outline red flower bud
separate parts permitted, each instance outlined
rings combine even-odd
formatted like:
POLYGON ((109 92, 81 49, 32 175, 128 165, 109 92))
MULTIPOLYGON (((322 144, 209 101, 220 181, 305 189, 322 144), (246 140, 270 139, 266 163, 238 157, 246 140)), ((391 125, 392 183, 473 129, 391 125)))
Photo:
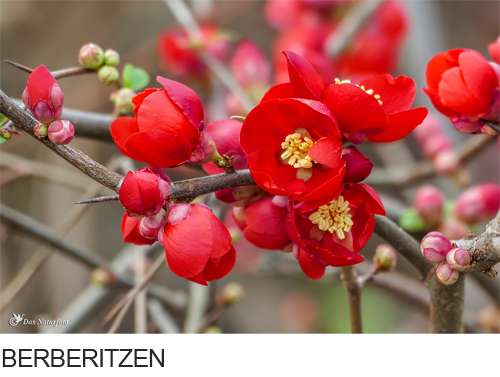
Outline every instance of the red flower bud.
POLYGON ((456 271, 461 271, 465 269, 469 265, 471 261, 471 257, 469 253, 466 249, 460 248, 456 248, 447 253, 446 260, 447 262, 452 269, 456 271))
POLYGON ((88 69, 95 69, 100 67, 104 62, 104 54, 102 49, 97 45, 93 43, 88 43, 83 45, 79 51, 78 58, 81 65, 88 69))
POLYGON ((165 222, 166 215, 166 211, 162 208, 156 215, 142 218, 140 223, 139 230, 141 234, 146 238, 157 239, 158 233, 163 226, 165 222))
POLYGON ((141 234, 139 230, 141 219, 128 216, 126 212, 123 217, 121 226, 121 230, 123 237, 124 242, 128 243, 132 243, 138 245, 152 245, 157 240, 151 239, 146 238, 141 234))
POLYGON ((455 202, 453 211, 456 216, 464 221, 468 224, 475 224, 493 218, 497 213, 500 207, 500 185, 495 183, 486 183, 482 184, 476 185, 462 192, 456 200, 455 202))
POLYGON ((463 238, 469 233, 469 228, 466 223, 458 219, 454 218, 448 218, 438 227, 437 231, 442 233, 446 238, 455 240, 463 238))
POLYGON ((458 271, 453 270, 448 263, 443 263, 437 268, 436 273, 437 280, 441 283, 445 285, 451 285, 455 283, 458 279, 459 275, 458 271))
POLYGON ((373 167, 370 159, 365 157, 359 152, 355 146, 352 145, 346 148, 343 148, 342 153, 342 158, 346 163, 346 169, 345 174, 343 180, 345 182, 360 182, 367 178, 371 171, 373 167))
POLYGON ((488 45, 488 50, 491 56, 496 63, 500 64, 500 37, 495 41, 493 42, 488 45))
POLYGON ((415 209, 428 229, 434 229, 442 220, 443 214, 444 196, 436 187, 428 185, 421 188, 418 191, 415 198, 414 205, 415 209))
POLYGON ((33 115, 37 119, 42 123, 48 124, 60 118, 62 114, 64 96, 56 80, 45 66, 41 65, 34 70, 29 76, 26 88, 23 93, 22 98, 23 102, 33 115))
POLYGON ((438 232, 430 232, 422 239, 421 244, 421 251, 426 260, 432 263, 438 263, 442 262, 446 260, 446 255, 453 247, 450 241, 442 234, 438 232))
POLYGON ((38 124, 34 126, 33 131, 38 138, 42 138, 46 137, 48 133, 48 129, 46 125, 40 124, 38 124))
POLYGON ((72 140, 74 136, 75 132, 74 126, 69 121, 65 120, 60 120, 54 122, 50 124, 47 131, 48 137, 50 141, 57 145, 65 145, 69 144, 72 140))
POLYGON ((255 43, 250 40, 242 40, 237 45, 230 63, 231 72, 232 72, 235 78, 246 91, 254 86, 268 86, 270 82, 271 72, 271 66, 265 54, 255 43))
POLYGON ((166 199, 169 194, 169 188, 168 181, 163 179, 159 175, 143 170, 135 173, 128 172, 121 185, 119 193, 120 201, 127 211, 132 216, 153 216, 159 213, 166 202, 166 199))
POLYGON ((221 201, 230 204, 235 207, 242 207, 267 195, 269 195, 259 187, 255 185, 256 186, 245 186, 220 190, 215 192, 215 196, 221 201))
POLYGON ((231 235, 222 223, 209 209, 195 204, 175 204, 170 207, 163 236, 163 243, 166 253, 167 262, 171 270, 177 275, 199 284, 208 285, 207 281, 219 279, 226 275, 234 266, 236 254, 234 248, 231 244, 231 235))

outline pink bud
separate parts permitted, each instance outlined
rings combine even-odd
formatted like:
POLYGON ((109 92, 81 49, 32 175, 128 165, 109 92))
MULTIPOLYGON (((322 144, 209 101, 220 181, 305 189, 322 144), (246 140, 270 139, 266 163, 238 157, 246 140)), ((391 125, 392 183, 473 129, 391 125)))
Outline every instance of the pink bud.
POLYGON ((231 71, 236 79, 245 90, 257 84, 267 85, 270 83, 271 71, 271 66, 269 60, 261 49, 253 42, 249 40, 243 40, 239 42, 234 51, 230 64, 231 71))
POLYGON ((120 56, 119 55, 116 51, 111 49, 107 49, 104 53, 104 64, 109 66, 114 67, 118 64, 120 60, 120 56))
POLYGON ((48 127, 42 124, 38 124, 34 126, 33 131, 38 138, 42 138, 46 137, 48 133, 48 127))
POLYGON ((171 225, 176 225, 178 224, 190 216, 192 209, 192 208, 191 204, 183 203, 178 203, 180 204, 175 204, 170 206, 168 213, 167 220, 171 225))
POLYGON ((421 244, 421 251, 426 260, 432 263, 439 263, 445 261, 447 254, 453 247, 450 241, 442 234, 438 232, 430 232, 422 239, 421 244))
POLYGON ((460 220, 453 217, 452 218, 448 218, 438 227, 437 231, 441 232, 443 235, 449 239, 455 239, 455 240, 463 238, 469 233, 469 228, 467 224, 460 220))
POLYGON ((377 246, 374 258, 374 265, 378 267, 379 270, 384 271, 390 271, 395 268, 397 260, 397 254, 394 248, 389 245, 385 244, 381 244, 377 246))
POLYGON ((104 54, 102 49, 97 45, 93 43, 88 43, 83 45, 79 51, 78 58, 81 65, 88 69, 95 69, 101 66, 104 62, 104 54))
POLYGON ((139 226, 139 230, 142 236, 146 237, 144 238, 156 239, 159 231, 163 226, 165 222, 166 215, 166 211, 162 208, 156 215, 142 218, 139 226))
POLYGON ((425 142, 422 146, 423 154, 424 152, 425 157, 429 159, 433 159, 435 155, 439 152, 447 149, 451 149, 453 145, 451 139, 447 136, 443 134, 435 134, 425 140, 425 142))
POLYGON ((428 229, 434 229, 438 226, 442 219, 443 213, 444 197, 438 189, 433 186, 428 185, 419 189, 416 195, 414 205, 415 209, 428 229))
POLYGON ((426 142, 428 140, 432 138, 436 135, 442 133, 441 121, 438 116, 432 113, 429 113, 422 123, 414 129, 413 134, 422 147, 426 142))
POLYGON ((452 269, 456 271, 461 271, 465 269, 469 265, 471 261, 471 257, 469 253, 466 249, 460 248, 456 248, 447 253, 446 260, 447 262, 452 269))
POLYGON ((451 149, 445 149, 447 150, 440 151, 436 154, 433 161, 436 172, 440 175, 449 175, 455 172, 460 166, 459 158, 455 151, 451 149))
POLYGON ((106 85, 113 85, 119 78, 119 72, 116 68, 108 66, 104 66, 99 69, 98 74, 98 78, 100 81, 106 85))
POLYGON ((50 124, 48 128, 48 137, 50 141, 57 145, 65 145, 69 144, 72 140, 74 136, 75 130, 73 126, 69 121, 65 120, 60 120, 62 121, 57 121, 50 124))
POLYGON ((344 177, 342 181, 349 182, 360 182, 364 180, 370 173, 373 167, 371 160, 360 153, 356 147, 351 145, 351 146, 342 149, 342 158, 346 163, 346 168, 344 177))
POLYGON ((223 160, 217 149, 216 144, 206 128, 202 121, 199 127, 199 131, 201 132, 199 142, 197 148, 193 152, 191 156, 188 161, 197 165, 202 165, 208 162, 218 160, 223 160))
POLYGON ((441 283, 445 285, 451 285, 455 283, 458 279, 459 275, 458 271, 453 270, 448 263, 443 263, 437 268, 436 273, 437 280, 441 283))
POLYGON ((481 132, 481 127, 485 124, 477 119, 478 118, 467 116, 461 115, 452 119, 452 123, 457 130, 462 133, 467 133, 476 134, 481 132))
POLYGON ((460 194, 455 203, 453 211, 456 216, 464 221, 468 224, 475 224, 493 218, 497 213, 500 207, 500 185, 495 183, 486 183, 473 186, 460 194))
POLYGON ((59 85, 55 79, 45 66, 41 65, 34 70, 29 76, 26 88, 23 93, 22 98, 23 102, 31 112, 35 118, 39 120, 42 123, 48 124, 60 118, 62 113, 64 97, 59 85))

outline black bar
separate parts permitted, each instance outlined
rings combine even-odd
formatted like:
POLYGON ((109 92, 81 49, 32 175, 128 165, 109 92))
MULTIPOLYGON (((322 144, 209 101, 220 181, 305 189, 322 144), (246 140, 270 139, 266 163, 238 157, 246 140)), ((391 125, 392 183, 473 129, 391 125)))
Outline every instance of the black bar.
POLYGON ((159 367, 163 368, 163 349, 137 349, 135 350, 127 349, 39 349, 2 349, 2 367, 159 367))

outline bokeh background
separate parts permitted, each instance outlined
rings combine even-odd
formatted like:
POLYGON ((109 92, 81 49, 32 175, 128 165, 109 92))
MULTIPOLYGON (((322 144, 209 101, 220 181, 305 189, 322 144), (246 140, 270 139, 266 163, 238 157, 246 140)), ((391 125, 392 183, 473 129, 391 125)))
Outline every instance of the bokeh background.
MULTIPOLYGON (((43 64, 51 70, 77 66, 77 52, 84 43, 91 42, 117 50, 121 56, 120 70, 126 62, 145 69, 151 76, 166 75, 159 62, 156 46, 159 32, 177 23, 163 1, 0 1, 0 57, 33 67, 43 64)), ((239 303, 223 312, 219 325, 224 333, 345 333, 350 332, 346 293, 334 268, 328 268, 329 274, 319 281, 309 281, 298 269, 293 257, 274 251, 260 251, 240 241, 237 267, 226 277, 212 286, 212 291, 220 291, 228 282, 238 282, 245 288, 245 296, 239 303)), ((413 77, 419 86, 415 106, 432 106, 420 90, 425 84, 425 66, 435 54, 456 47, 473 48, 488 58, 487 44, 499 37, 500 5, 499 1, 405 1, 411 20, 410 32, 401 54, 396 73, 413 77)), ((52 228, 56 228, 92 182, 30 137, 23 135, 1 145, 0 201, 52 228), (62 179, 51 179, 37 163, 54 168, 62 179)), ((27 326, 10 327, 8 321, 14 313, 24 313, 26 318, 68 318, 85 305, 85 292, 94 289, 89 281, 91 270, 54 250, 21 291, 4 307, 0 316, 0 333, 13 333, 54 331, 45 327, 27 326)), ((363 293, 363 308, 365 331, 379 333, 428 333, 428 316, 425 310, 376 286, 367 285, 363 293)), ((234 1, 188 2, 203 19, 209 14, 214 22, 242 37, 253 39, 270 58, 276 31, 267 24, 263 16, 264 1, 234 1)), ((65 238, 89 248, 111 261, 125 246, 119 229, 124 209, 116 202, 92 205, 65 238)), ((4 290, 21 268, 43 245, 19 230, 1 223, 0 292, 4 290)), ((108 100, 113 89, 101 84, 93 74, 59 80, 65 96, 65 107, 110 114, 114 105, 108 100)), ((375 164, 397 170, 422 159, 422 154, 411 134, 402 141, 382 146, 365 146, 361 149, 375 164)), ((469 278, 466 289, 466 321, 470 330, 478 332, 489 331, 480 323, 493 300, 469 278)), ((493 144, 466 166, 474 183, 499 181, 498 144, 493 144)), ((87 313, 78 325, 70 328, 71 332, 102 332, 98 325, 127 290, 115 286, 104 300, 87 313)), ((111 143, 76 137, 73 144, 103 165, 121 152, 111 143)), ((0 66, 1 90, 11 97, 20 99, 28 75, 2 62, 0 66)), ((168 289, 164 294, 174 295, 182 303, 190 289, 186 281, 165 268, 157 275, 156 283, 168 289)), ((396 213, 412 203, 418 185, 404 190, 379 190, 380 194, 396 213)), ((411 278, 402 281, 411 292, 425 301, 427 294, 413 267, 400 257, 396 273, 411 278)), ((447 179, 436 178, 432 181, 450 198, 456 197, 461 190, 447 179)), ((168 174, 175 180, 201 176, 201 170, 187 168, 169 169, 168 174)), ((458 145, 471 136, 458 133, 446 119, 442 117, 447 135, 458 145)), ((130 310, 119 332, 134 333, 134 310, 130 310)), ((370 261, 375 247, 383 241, 375 235, 361 253, 370 261)), ((181 328, 185 314, 182 310, 166 307, 176 324, 181 328)), ((148 332, 158 332, 160 326, 149 320, 148 332)), ((208 93, 203 87, 193 87, 203 99, 208 93)), ((150 254, 151 259, 162 253, 161 246, 150 254)), ((133 278, 133 267, 126 272, 133 278)), ((391 280, 391 274, 379 278, 391 280)), ((153 79, 150 86, 159 86, 153 79)), ((102 195, 111 193, 103 188, 102 195)), ((62 327, 55 331, 68 331, 62 327)))

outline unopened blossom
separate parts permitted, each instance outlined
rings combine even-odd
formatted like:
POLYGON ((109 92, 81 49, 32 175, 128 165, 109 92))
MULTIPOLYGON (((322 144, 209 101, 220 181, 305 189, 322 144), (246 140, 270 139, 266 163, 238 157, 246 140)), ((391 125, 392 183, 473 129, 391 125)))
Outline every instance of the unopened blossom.
POLYGON ((435 186, 428 185, 419 189, 415 197, 414 206, 416 211, 421 218, 428 229, 435 229, 441 222, 443 218, 443 208, 445 199, 443 195, 435 186))
POLYGON ((437 280, 441 283, 445 285, 451 285, 455 283, 458 279, 459 277, 459 272, 455 270, 452 269, 448 263, 443 263, 437 268, 436 273, 437 280))
POLYGON ((139 230, 141 234, 146 238, 157 239, 158 237, 158 233, 163 227, 165 223, 166 213, 165 209, 162 208, 156 215, 151 216, 142 218, 139 226, 139 230))
POLYGON ((375 267, 380 271, 387 272, 393 270, 396 266, 397 258, 397 254, 395 249, 389 245, 385 244, 381 244, 377 246, 373 262, 375 267))
POLYGON ((27 85, 22 95, 22 101, 31 112, 36 119, 45 124, 48 124, 59 119, 62 115, 64 96, 57 81, 45 66, 41 65, 32 71, 28 79, 27 85))
POLYGON ((371 172, 373 165, 370 159, 361 154, 355 146, 351 145, 342 149, 342 158, 346 164, 346 169, 345 174, 343 180, 345 182, 360 182, 367 178, 371 172))
POLYGON ((422 239, 421 244, 421 251, 426 260, 432 263, 438 263, 442 262, 446 260, 446 255, 453 247, 449 239, 439 232, 435 231, 429 233, 422 239))
POLYGON ((448 252, 446 259, 447 262, 452 269, 456 271, 463 271, 470 263, 472 259, 471 256, 467 250, 462 248, 455 248, 448 252))
POLYGON ((78 55, 78 59, 81 65, 88 69, 95 69, 100 67, 104 62, 104 53, 101 47, 93 43, 88 43, 83 45, 80 50, 78 55))
POLYGON ((500 36, 498 39, 488 45, 488 50, 490 54, 490 55, 496 63, 500 64, 500 36))
POLYGON ((64 120, 60 120, 51 123, 48 127, 47 131, 47 135, 50 141, 57 145, 66 145, 70 143, 74 137, 75 131, 74 127, 70 121, 64 120))
POLYGON ((35 135, 39 138, 43 138, 47 136, 48 132, 48 129, 46 125, 42 124, 38 124, 33 127, 33 131, 35 135))
POLYGON ((120 58, 120 57, 117 51, 111 49, 107 49, 104 53, 104 64, 108 66, 114 67, 119 64, 120 58))
POLYGON ((140 227, 141 219, 139 218, 129 216, 125 213, 122 220, 121 229, 121 234, 122 232, 124 242, 128 243, 132 243, 138 245, 151 245, 156 242, 156 239, 146 238, 142 235, 140 231, 140 227))
POLYGON ((103 83, 107 85, 113 85, 119 78, 119 74, 118 70, 114 67, 106 65, 98 69, 98 79, 103 83))
POLYGON ((455 240, 464 238, 470 231, 469 226, 463 221, 454 217, 449 217, 444 219, 443 223, 436 230, 441 233, 449 239, 455 240))
POLYGON ((496 183, 486 183, 473 186, 461 193, 454 203, 453 212, 458 218, 464 221, 468 224, 474 224, 494 218, 500 208, 500 185, 496 183))
POLYGON ((127 114, 132 112, 134 108, 133 98, 136 96, 136 93, 132 90, 128 88, 124 87, 111 94, 110 99, 115 105, 121 114, 127 114))

